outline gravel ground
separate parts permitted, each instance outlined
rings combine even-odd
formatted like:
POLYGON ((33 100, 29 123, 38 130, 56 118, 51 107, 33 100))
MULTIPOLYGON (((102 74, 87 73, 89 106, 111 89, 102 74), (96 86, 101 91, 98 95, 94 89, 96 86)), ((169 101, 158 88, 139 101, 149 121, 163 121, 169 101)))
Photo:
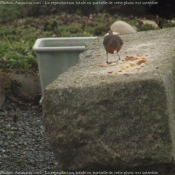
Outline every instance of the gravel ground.
MULTIPOLYGON (((42 116, 41 108, 34 109, 28 106, 22 106, 8 99, 2 108, 0 108, 0 175, 5 175, 9 174, 13 175, 17 174, 24 175, 32 174, 35 175, 39 174, 42 175, 46 174, 48 175, 53 174, 57 174, 61 175, 66 174, 58 170, 58 166, 53 154, 50 148, 46 138, 44 134, 41 119, 41 114, 42 116)), ((169 165, 165 166, 161 166, 152 168, 163 173, 158 173, 158 175, 175 175, 175 169, 174 165, 169 165)), ((146 167, 144 170, 148 170, 146 167)))
POLYGON ((3 106, 0 110, 0 175, 5 174, 46 174, 46 172, 58 172, 57 167, 57 163, 51 150, 44 134, 41 119, 42 114, 41 109, 32 109, 32 107, 26 106, 21 106, 17 104, 10 100, 8 100, 3 106))

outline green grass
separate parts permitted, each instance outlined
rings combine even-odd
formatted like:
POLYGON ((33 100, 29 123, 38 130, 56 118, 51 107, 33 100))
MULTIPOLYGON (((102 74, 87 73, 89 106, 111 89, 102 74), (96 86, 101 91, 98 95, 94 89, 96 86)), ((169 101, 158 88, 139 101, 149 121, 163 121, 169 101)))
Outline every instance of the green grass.
POLYGON ((22 166, 23 165, 21 161, 17 160, 14 161, 10 163, 12 166, 22 166))
POLYGON ((8 137, 13 137, 14 135, 14 133, 10 131, 9 131, 4 134, 8 137))
MULTIPOLYGON (((0 22, 0 65, 5 64, 5 67, 9 69, 24 69, 26 70, 34 68, 36 72, 38 71, 36 58, 36 54, 31 50, 37 38, 52 37, 67 37, 90 36, 102 36, 107 32, 107 28, 109 28, 112 23, 118 20, 123 20, 127 22, 132 25, 137 25, 137 20, 132 19, 132 20, 120 18, 106 13, 103 13, 89 17, 83 18, 82 14, 78 10, 76 13, 81 17, 78 19, 74 18, 74 15, 67 15, 69 16, 66 20, 67 24, 65 24, 65 19, 58 18, 58 15, 52 15, 39 18, 32 18, 32 17, 10 21, 11 22, 6 22, 2 24, 0 22), (53 21, 57 21, 58 27, 54 29, 52 25, 53 21), (85 24, 83 31, 82 25, 83 21, 85 24), (47 26, 44 25, 47 23, 47 26)), ((138 31, 145 31, 155 29, 149 25, 143 25, 138 28, 138 31)), ((175 26, 175 24, 167 24, 163 27, 171 27, 175 26)))
POLYGON ((154 30, 154 27, 152 25, 146 24, 141 26, 140 25, 139 31, 143 31, 154 30))

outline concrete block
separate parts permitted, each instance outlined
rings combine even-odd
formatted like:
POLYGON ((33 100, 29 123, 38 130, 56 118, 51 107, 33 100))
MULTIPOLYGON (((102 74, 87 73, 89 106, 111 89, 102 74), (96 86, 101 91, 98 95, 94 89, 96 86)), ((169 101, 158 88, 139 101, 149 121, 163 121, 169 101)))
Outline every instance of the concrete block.
POLYGON ((59 169, 66 171, 76 171, 80 170, 89 171, 112 171, 132 169, 146 170, 148 166, 157 171, 161 174, 163 165, 171 165, 175 166, 174 162, 175 158, 175 46, 175 28, 144 32, 134 33, 130 35, 121 35, 124 44, 120 52, 120 56, 123 61, 117 61, 117 55, 109 55, 109 59, 113 64, 105 64, 106 53, 102 45, 104 36, 96 39, 93 43, 89 44, 84 52, 80 56, 80 60, 78 64, 59 76, 54 82, 47 87, 44 93, 43 110, 43 115, 42 119, 46 135, 55 156, 59 164, 59 169), (145 59, 144 65, 137 64, 141 59, 145 59), (134 63, 133 67, 129 64, 134 63))

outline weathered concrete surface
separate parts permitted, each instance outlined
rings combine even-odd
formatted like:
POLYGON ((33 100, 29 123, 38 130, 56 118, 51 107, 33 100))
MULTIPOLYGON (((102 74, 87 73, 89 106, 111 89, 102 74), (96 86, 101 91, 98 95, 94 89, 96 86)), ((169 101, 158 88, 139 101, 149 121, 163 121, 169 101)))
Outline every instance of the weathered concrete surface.
MULTIPOLYGON (((66 171, 75 171, 80 170, 89 171, 114 170, 138 167, 142 169, 146 166, 156 166, 164 164, 174 164, 175 154, 175 28, 158 30, 125 35, 120 36, 125 41, 120 53, 122 60, 127 56, 140 54, 145 56, 147 61, 142 69, 136 71, 126 72, 125 70, 121 72, 118 71, 120 65, 101 67, 97 64, 105 62, 106 56, 102 43, 103 37, 88 45, 87 49, 80 56, 80 60, 79 64, 60 76, 51 84, 45 90, 43 106, 43 123, 47 137, 56 158, 59 164, 59 169, 66 171), (108 69, 114 69, 112 73, 108 73, 108 69)), ((109 55, 109 61, 116 61, 117 55, 109 55)))

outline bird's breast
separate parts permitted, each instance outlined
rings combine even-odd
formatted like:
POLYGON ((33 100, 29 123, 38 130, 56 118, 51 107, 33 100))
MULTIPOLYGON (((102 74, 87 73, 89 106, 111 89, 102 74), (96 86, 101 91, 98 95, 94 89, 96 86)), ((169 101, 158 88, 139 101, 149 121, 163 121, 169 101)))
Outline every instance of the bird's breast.
POLYGON ((115 50, 113 46, 111 45, 107 45, 105 48, 108 53, 114 54, 114 50, 115 50))

